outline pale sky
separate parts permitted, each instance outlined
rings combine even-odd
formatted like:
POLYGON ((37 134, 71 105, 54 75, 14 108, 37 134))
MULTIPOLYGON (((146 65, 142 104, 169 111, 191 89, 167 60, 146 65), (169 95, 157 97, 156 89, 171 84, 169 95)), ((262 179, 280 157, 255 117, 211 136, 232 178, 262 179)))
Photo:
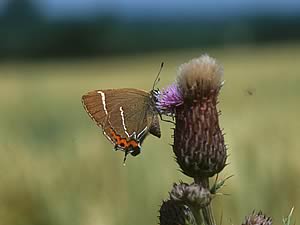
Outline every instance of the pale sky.
MULTIPOLYGON (((172 16, 201 15, 201 14, 214 15, 235 14, 251 12, 257 12, 271 10, 281 13, 300 12, 300 0, 33 0, 48 16, 55 17, 78 15, 90 15, 94 13, 113 13, 125 17, 154 17, 158 15, 161 16, 172 16)), ((0 7, 5 4, 8 0, 0 0, 0 7)))

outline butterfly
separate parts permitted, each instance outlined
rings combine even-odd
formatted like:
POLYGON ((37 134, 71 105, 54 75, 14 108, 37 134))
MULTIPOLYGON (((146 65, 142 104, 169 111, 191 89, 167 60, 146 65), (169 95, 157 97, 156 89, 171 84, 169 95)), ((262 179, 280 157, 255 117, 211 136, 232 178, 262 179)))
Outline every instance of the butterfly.
POLYGON ((163 66, 163 62, 150 92, 132 88, 128 88, 96 90, 89 92, 82 96, 82 102, 86 111, 90 117, 98 126, 102 128, 103 133, 108 140, 114 145, 114 149, 125 152, 124 162, 125 164, 126 156, 130 153, 133 157, 141 153, 141 145, 149 133, 159 138, 161 137, 161 133, 159 119, 160 114, 158 109, 156 107, 156 102, 160 91, 153 89, 159 80, 159 75, 163 66))

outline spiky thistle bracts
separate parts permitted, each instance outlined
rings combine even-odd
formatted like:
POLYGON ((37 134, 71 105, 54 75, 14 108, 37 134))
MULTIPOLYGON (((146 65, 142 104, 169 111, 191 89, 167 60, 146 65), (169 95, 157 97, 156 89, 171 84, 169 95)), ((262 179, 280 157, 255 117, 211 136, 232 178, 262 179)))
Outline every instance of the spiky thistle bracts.
POLYGON ((174 184, 173 187, 172 191, 170 193, 170 199, 176 201, 182 202, 187 205, 193 207, 199 207, 201 208, 207 206, 211 201, 211 194, 209 190, 197 184, 193 183, 189 185, 189 184, 182 182, 178 184, 174 184))
POLYGON ((200 57, 183 64, 179 67, 176 82, 160 94, 158 106, 163 114, 175 116, 176 122, 174 133, 174 141, 173 150, 176 156, 176 159, 184 174, 195 178, 200 177, 210 177, 221 171, 225 167, 226 159, 226 148, 223 135, 219 125, 219 112, 216 107, 218 95, 223 83, 223 68, 212 58, 206 55, 200 57))
POLYGON ((191 211, 186 205, 181 202, 176 201, 172 200, 166 200, 168 201, 163 201, 159 211, 159 217, 160 225, 196 225, 196 223, 193 215, 191 211))
POLYGON ((257 214, 254 210, 251 214, 245 218, 245 221, 241 224, 244 225, 272 225, 272 219, 263 214, 262 211, 259 211, 257 214))

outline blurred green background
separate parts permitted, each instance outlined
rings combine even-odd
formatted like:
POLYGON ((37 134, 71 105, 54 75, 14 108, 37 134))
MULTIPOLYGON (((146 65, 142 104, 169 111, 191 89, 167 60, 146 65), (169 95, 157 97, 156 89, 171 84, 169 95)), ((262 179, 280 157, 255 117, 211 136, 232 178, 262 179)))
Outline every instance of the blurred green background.
POLYGON ((261 210, 274 219, 274 224, 281 224, 282 217, 288 215, 291 208, 295 206, 294 220, 299 221, 300 195, 299 131, 300 95, 300 43, 297 13, 288 13, 284 16, 273 11, 259 14, 247 14, 234 17, 229 20, 192 17, 186 17, 182 20, 176 19, 131 18, 130 22, 123 22, 118 16, 105 14, 106 19, 99 22, 103 14, 91 18, 86 16, 69 16, 43 20, 32 11, 34 5, 27 1, 11 1, 2 10, 0 45, 1 52, 0 73, 0 155, 0 224, 11 225, 113 225, 158 224, 158 211, 162 200, 167 198, 173 183, 178 181, 193 182, 178 171, 171 148, 171 125, 161 122, 162 138, 148 137, 144 143, 142 154, 135 158, 129 157, 125 168, 122 164, 123 154, 112 150, 113 146, 105 139, 100 130, 90 119, 81 105, 81 97, 85 92, 96 89, 128 87, 150 90, 161 61, 165 62, 158 87, 162 88, 174 81, 177 67, 192 58, 206 53, 218 59, 225 69, 225 85, 221 91, 219 108, 222 112, 220 122, 226 133, 225 140, 229 147, 229 164, 219 177, 233 176, 221 192, 228 195, 217 196, 213 202, 218 225, 223 214, 223 224, 241 224, 244 217, 254 209, 261 210), (245 26, 254 20, 258 21, 261 15, 261 23, 245 26), (272 15, 273 20, 267 20, 263 15, 272 15))

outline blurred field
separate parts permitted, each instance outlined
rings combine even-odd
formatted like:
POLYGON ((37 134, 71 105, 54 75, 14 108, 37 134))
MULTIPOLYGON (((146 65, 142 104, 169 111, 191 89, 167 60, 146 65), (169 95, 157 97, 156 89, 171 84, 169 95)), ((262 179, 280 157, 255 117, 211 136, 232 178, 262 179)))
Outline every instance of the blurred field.
MULTIPOLYGON (((142 154, 136 158, 129 157, 125 168, 122 164, 123 154, 112 150, 110 143, 102 136, 101 132, 85 113, 81 104, 81 95, 90 90, 101 88, 133 87, 150 90, 161 61, 166 62, 161 77, 160 89, 174 80, 177 66, 182 63, 205 52, 199 48, 192 51, 168 52, 154 54, 104 59, 34 63, 1 63, 0 68, 0 99, 1 103, 0 122, 0 224, 13 225, 116 225, 158 224, 158 210, 162 200, 166 198, 173 182, 184 181, 191 183, 191 179, 181 175, 173 158, 173 154, 168 143, 172 143, 170 125, 161 123, 163 136, 160 140, 150 135, 144 143, 142 154)), ((207 52, 223 64, 225 71, 225 85, 221 93, 219 107, 222 111, 221 124, 226 133, 225 139, 229 147, 229 165, 220 176, 223 177, 234 174, 222 192, 231 195, 216 197, 214 201, 216 219, 220 219, 223 212, 223 224, 240 224, 244 217, 254 209, 261 209, 275 220, 274 224, 281 224, 282 217, 288 215, 291 207, 295 206, 294 220, 300 221, 300 147, 299 136, 300 124, 299 120, 300 106, 300 45, 277 46, 259 47, 226 48, 207 52)))

